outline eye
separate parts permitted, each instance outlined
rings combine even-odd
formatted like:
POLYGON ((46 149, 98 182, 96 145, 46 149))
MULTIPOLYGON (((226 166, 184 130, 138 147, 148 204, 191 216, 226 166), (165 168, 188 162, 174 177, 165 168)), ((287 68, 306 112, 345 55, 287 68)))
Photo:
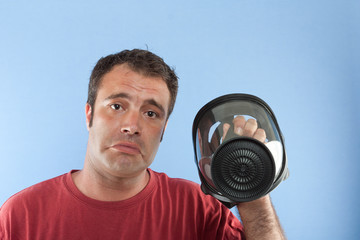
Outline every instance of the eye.
POLYGON ((159 115, 155 112, 153 111, 148 111, 147 110, 146 115, 151 118, 155 118, 159 115))
POLYGON ((122 108, 120 104, 111 104, 110 107, 115 110, 120 110, 122 108))

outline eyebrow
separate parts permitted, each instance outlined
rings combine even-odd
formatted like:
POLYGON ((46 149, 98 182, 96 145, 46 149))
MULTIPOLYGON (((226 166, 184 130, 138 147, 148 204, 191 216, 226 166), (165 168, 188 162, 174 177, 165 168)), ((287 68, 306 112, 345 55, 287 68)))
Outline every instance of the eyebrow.
MULTIPOLYGON (((165 114, 165 110, 163 106, 154 99, 152 98, 144 101, 146 105, 147 104, 152 105, 156 107, 160 110, 162 114, 165 114)), ((114 99, 119 98, 123 98, 131 100, 130 99, 132 98, 129 94, 125 93, 117 93, 109 96, 105 99, 105 101, 114 99)))
POLYGON ((163 114, 164 116, 165 112, 165 108, 164 110, 163 106, 153 99, 149 99, 144 102, 147 104, 152 105, 157 107, 161 112, 161 114, 163 114))
POLYGON ((129 95, 126 93, 115 93, 117 94, 113 94, 109 96, 105 99, 105 101, 114 99, 119 98, 131 99, 130 95, 129 95))

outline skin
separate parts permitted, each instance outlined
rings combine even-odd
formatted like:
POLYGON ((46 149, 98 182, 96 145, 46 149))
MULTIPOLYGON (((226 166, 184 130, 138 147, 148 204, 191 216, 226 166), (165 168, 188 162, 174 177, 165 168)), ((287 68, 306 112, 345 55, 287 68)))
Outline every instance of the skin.
POLYGON ((131 70, 126 64, 116 66, 108 73, 104 75, 93 109, 88 103, 85 108, 87 126, 89 133, 88 145, 83 170, 73 173, 74 182, 81 192, 94 199, 105 201, 117 201, 126 199, 136 195, 145 187, 149 180, 147 169, 153 161, 159 146, 161 139, 166 127, 168 110, 170 99, 170 93, 165 82, 159 77, 146 77, 131 70), (89 127, 92 111, 94 111, 93 124, 89 127))

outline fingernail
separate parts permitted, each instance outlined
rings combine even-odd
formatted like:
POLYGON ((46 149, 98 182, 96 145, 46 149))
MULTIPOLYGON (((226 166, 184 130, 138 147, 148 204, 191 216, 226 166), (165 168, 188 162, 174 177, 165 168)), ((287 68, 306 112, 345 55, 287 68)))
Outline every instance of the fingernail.
POLYGON ((239 135, 242 135, 243 131, 241 127, 238 127, 235 129, 235 133, 239 135))

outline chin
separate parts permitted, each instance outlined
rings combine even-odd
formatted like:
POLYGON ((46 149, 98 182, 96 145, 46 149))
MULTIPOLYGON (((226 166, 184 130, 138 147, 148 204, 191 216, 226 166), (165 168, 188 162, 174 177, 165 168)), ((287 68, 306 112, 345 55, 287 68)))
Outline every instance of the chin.
POLYGON ((130 163, 123 164, 125 163, 118 164, 120 163, 114 163, 110 165, 112 166, 108 166, 108 172, 112 175, 118 177, 132 177, 140 174, 147 169, 148 166, 146 165, 139 165, 132 163, 128 164, 130 163))

